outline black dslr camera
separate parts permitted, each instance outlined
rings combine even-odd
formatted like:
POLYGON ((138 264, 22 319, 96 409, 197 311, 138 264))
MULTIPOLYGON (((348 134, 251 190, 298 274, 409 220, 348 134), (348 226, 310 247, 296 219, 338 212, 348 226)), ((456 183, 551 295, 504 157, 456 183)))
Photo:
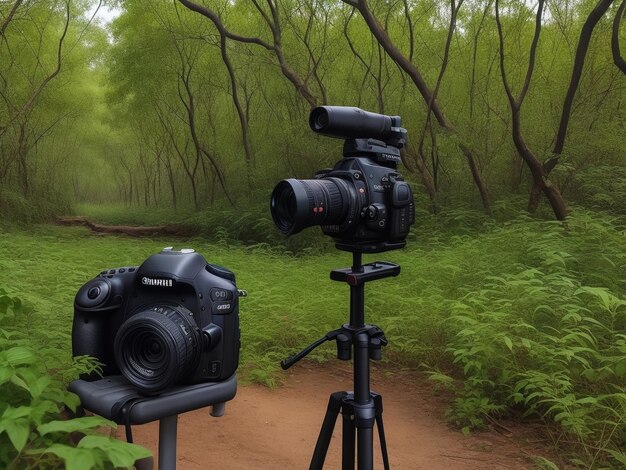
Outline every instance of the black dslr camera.
POLYGON ((225 268, 207 263, 204 257, 190 249, 177 251, 166 247, 162 252, 151 256, 138 267, 125 267, 103 271, 96 277, 82 286, 75 297, 72 342, 73 356, 92 355, 102 363, 104 375, 122 374, 144 394, 156 394, 177 383, 195 383, 226 380, 234 373, 238 365, 240 342, 238 307, 238 297, 246 293, 236 288, 234 273, 225 268))
POLYGON ((271 213, 276 226, 286 235, 294 234, 309 226, 320 225, 323 233, 331 236, 338 242, 337 247, 369 246, 376 251, 383 251, 404 246, 406 237, 415 218, 413 194, 410 187, 396 170, 400 158, 400 149, 405 145, 407 132, 401 125, 401 117, 371 113, 354 107, 326 106, 314 109, 310 114, 309 123, 312 130, 323 135, 345 139, 343 150, 343 159, 336 164, 334 168, 318 171, 314 180, 287 179, 278 183, 271 196, 271 213))

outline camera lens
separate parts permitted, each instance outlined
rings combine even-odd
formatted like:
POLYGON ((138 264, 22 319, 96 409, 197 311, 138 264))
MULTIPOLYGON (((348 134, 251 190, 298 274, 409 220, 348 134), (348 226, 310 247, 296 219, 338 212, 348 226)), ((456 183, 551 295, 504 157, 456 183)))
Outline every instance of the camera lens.
POLYGON ((295 234, 307 227, 315 225, 325 225, 340 224, 344 221, 356 198, 353 194, 354 188, 345 181, 339 178, 323 178, 311 180, 300 180, 294 179, 282 180, 274 189, 270 201, 272 217, 279 230, 287 235, 295 234))
POLYGON ((182 307, 155 306, 131 316, 119 329, 114 342, 114 352, 119 369, 128 381, 147 394, 155 394, 178 382, 182 378, 194 367, 199 357, 201 346, 201 336, 190 311, 182 307))
POLYGON ((314 110, 311 114, 310 118, 310 122, 311 126, 314 131, 318 132, 324 129, 329 123, 329 116, 327 111, 323 107, 319 107, 314 110))

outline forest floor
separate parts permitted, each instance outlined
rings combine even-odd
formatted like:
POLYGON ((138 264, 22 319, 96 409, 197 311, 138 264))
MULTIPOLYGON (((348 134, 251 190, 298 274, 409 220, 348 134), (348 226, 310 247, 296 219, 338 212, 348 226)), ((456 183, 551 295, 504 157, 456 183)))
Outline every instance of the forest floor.
MULTIPOLYGON (((287 371, 283 385, 275 389, 259 385, 240 385, 236 398, 227 404, 225 416, 218 418, 210 417, 208 409, 201 409, 179 416, 177 457, 179 470, 303 469, 308 467, 330 393, 351 388, 352 375, 349 364, 330 362, 325 365, 299 364, 287 371)), ((382 367, 372 369, 372 388, 383 396, 385 425, 391 468, 412 470, 427 469, 535 469, 534 456, 548 456, 547 445, 537 427, 506 422, 488 430, 465 435, 447 423, 444 414, 449 397, 438 395, 431 383, 406 372, 385 372, 382 367)), ((152 450, 157 461, 158 426, 157 422, 133 427, 134 441, 152 450)), ((341 422, 339 418, 324 469, 341 469, 341 422)), ((383 467, 377 438, 375 444, 375 468, 383 467)), ((124 430, 120 426, 117 436, 123 440, 124 430)))

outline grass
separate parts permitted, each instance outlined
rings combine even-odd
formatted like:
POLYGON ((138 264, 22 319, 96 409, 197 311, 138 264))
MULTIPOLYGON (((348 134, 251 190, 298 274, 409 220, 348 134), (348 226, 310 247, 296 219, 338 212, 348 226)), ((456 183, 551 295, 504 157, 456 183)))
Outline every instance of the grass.
MULTIPOLYGON (((568 461, 584 468, 619 463, 626 434, 626 424, 619 418, 626 395, 626 351, 626 240, 624 219, 578 209, 569 221, 566 229, 557 223, 534 220, 523 214, 500 223, 475 213, 451 213, 438 217, 421 216, 405 250, 366 256, 365 261, 380 259, 399 263, 403 270, 398 278, 379 281, 366 287, 366 320, 383 327, 390 342, 383 355, 389 366, 426 370, 439 382, 451 387, 456 395, 450 415, 455 422, 468 428, 480 426, 486 415, 523 414, 558 424, 554 442, 570 441, 574 457, 568 461)), ((73 297, 78 287, 103 269, 137 263, 167 245, 194 247, 211 262, 227 266, 237 274, 238 287, 248 290, 249 296, 241 301, 242 354, 240 370, 245 379, 275 385, 280 379, 278 361, 348 320, 348 287, 329 280, 329 270, 350 265, 350 254, 332 250, 331 240, 319 240, 321 248, 301 253, 285 252, 285 245, 263 242, 250 245, 229 241, 227 232, 174 240, 162 238, 143 239, 95 235, 84 229, 42 225, 0 234, 0 284, 34 303, 35 312, 24 328, 57 330, 59 347, 69 356, 73 297)), ((327 344, 311 355, 312 360, 323 361, 335 356, 334 345, 327 344)), ((130 223, 133 218, 119 219, 119 223, 130 223)))
MULTIPOLYGON (((62 346, 70 358, 70 344, 69 337, 73 312, 73 297, 80 286, 103 269, 137 263, 166 246, 193 247, 211 262, 226 266, 236 272, 238 286, 247 290, 250 296, 241 300, 242 354, 242 367, 252 379, 271 383, 275 382, 279 359, 346 321, 348 317, 348 288, 330 281, 328 275, 331 269, 350 264, 349 255, 326 255, 309 258, 283 256, 269 250, 209 243, 201 239, 174 240, 162 238, 151 239, 94 235, 82 227, 69 228, 41 225, 27 230, 0 234, 0 250, 7 254, 0 260, 0 285, 8 288, 33 304, 35 314, 24 328, 31 329, 48 328, 59 332, 62 346)), ((315 357, 327 357, 333 353, 330 347, 315 357)), ((382 281, 379 288, 390 285, 390 281, 382 281)))

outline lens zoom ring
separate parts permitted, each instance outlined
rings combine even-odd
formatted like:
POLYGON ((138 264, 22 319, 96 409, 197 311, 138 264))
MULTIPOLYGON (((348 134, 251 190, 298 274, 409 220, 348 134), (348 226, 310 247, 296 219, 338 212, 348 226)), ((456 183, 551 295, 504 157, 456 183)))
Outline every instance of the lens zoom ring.
POLYGON ((317 181, 311 181, 301 180, 302 186, 304 189, 306 193, 308 201, 308 208, 311 209, 317 205, 315 190, 314 189, 311 185, 311 183, 315 183, 317 181))
POLYGON ((342 194, 334 178, 329 179, 309 180, 300 180, 307 194, 310 214, 315 224, 339 223, 345 211, 344 203, 342 194))
POLYGON ((326 209, 329 216, 341 214, 344 203, 341 192, 333 178, 331 179, 323 179, 319 181, 324 187, 328 191, 327 205, 326 209))

